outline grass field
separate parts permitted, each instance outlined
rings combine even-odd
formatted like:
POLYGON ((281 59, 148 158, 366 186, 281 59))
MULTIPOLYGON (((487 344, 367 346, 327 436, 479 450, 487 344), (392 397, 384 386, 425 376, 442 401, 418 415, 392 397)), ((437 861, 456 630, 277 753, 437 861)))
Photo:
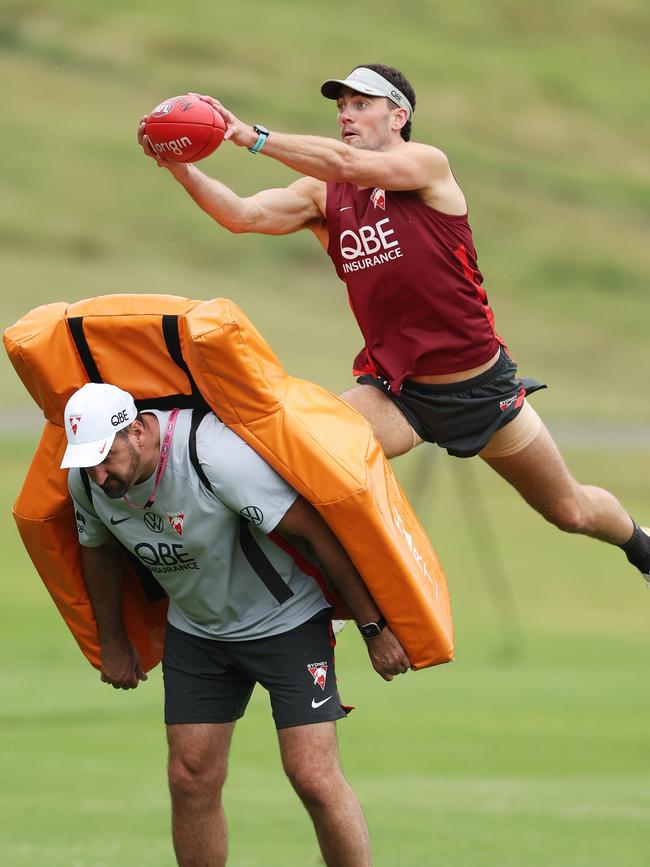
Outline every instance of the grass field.
MULTIPOLYGON (((550 383, 534 402, 560 437, 577 478, 612 488, 635 516, 650 521, 647 374, 650 179, 646 82, 650 11, 641 0, 430 2, 314 5, 291 0, 228 5, 189 0, 177 7, 152 1, 9 0, 0 7, 0 75, 5 82, 0 159, 0 325, 5 326, 38 304, 114 292, 165 292, 193 297, 232 296, 255 321, 291 372, 339 391, 350 383, 349 363, 360 342, 340 284, 312 238, 233 237, 217 230, 134 145, 137 118, 166 96, 194 89, 221 97, 241 118, 286 131, 334 134, 333 108, 317 95, 321 80, 378 59, 405 69, 419 94, 413 136, 444 148, 470 200, 470 215, 490 300, 522 372, 550 383)), ((421 449, 394 464, 441 556, 449 579, 456 626, 456 662, 384 684, 369 668, 360 638, 348 628, 338 644, 341 693, 358 708, 339 728, 344 767, 367 812, 378 867, 646 867, 650 860, 649 649, 650 594, 619 552, 584 539, 563 537, 527 510, 507 486, 476 463, 437 458, 424 488, 426 453, 421 449)), ((1 358, 0 507, 6 518, 0 529, 5 560, 0 611, 0 864, 15 867, 164 867, 172 865, 159 671, 133 694, 106 689, 80 655, 27 558, 9 515, 37 438, 28 397, 6 359, 1 358)), ((236 734, 226 795, 234 867, 317 867, 319 860, 309 822, 282 775, 267 702, 259 693, 236 734)), ((243 194, 293 180, 292 172, 226 145, 203 165, 243 194)))
MULTIPOLYGON (((347 629, 339 642, 338 665, 343 698, 358 708, 339 728, 344 767, 363 804, 372 833, 377 867, 443 864, 453 867, 549 867, 645 867, 648 856, 647 827, 650 816, 650 761, 647 745, 650 595, 619 553, 584 539, 564 538, 520 506, 514 494, 482 469, 439 459, 435 502, 421 506, 448 573, 455 613, 457 659, 452 665, 410 674, 387 686, 370 670, 360 638, 347 629), (479 549, 470 548, 464 522, 472 510, 466 494, 475 480, 492 513, 491 530, 496 533, 519 617, 505 619, 494 603, 494 560, 489 536, 478 532, 479 549)), ((8 558, 0 619, 0 653, 2 765, 3 863, 17 867, 137 867, 172 865, 159 670, 133 694, 110 691, 81 657, 29 565, 12 526, 5 523, 1 539, 8 558)), ((309 821, 283 777, 266 698, 256 694, 235 738, 226 797, 232 840, 232 864, 241 867, 319 864, 309 821)), ((645 504, 645 490, 636 470, 647 454, 625 453, 614 470, 606 453, 585 452, 570 456, 579 474, 598 474, 638 510, 645 504)), ((29 455, 24 443, 3 443, 0 497, 8 505, 29 455)), ((403 460, 398 469, 406 486, 414 469, 403 460)))

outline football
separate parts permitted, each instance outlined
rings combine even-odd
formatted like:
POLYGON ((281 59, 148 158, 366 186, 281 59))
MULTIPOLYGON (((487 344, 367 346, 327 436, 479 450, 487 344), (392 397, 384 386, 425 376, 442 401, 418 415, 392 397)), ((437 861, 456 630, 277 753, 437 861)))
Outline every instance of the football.
POLYGON ((162 157, 173 162, 188 162, 201 160, 213 153, 223 140, 226 127, 223 118, 210 104, 194 96, 186 95, 169 98, 162 102, 145 118, 145 133, 148 137, 154 150, 162 157))

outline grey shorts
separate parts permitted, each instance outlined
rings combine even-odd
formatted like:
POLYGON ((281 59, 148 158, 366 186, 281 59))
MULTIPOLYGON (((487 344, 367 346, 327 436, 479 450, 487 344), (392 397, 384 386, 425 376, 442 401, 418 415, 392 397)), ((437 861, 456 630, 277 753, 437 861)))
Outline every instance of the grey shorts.
POLYGON ((399 395, 393 393, 384 379, 370 375, 363 375, 357 379, 358 384, 374 386, 384 392, 400 410, 416 433, 425 441, 438 444, 454 457, 471 457, 481 451, 496 431, 516 418, 521 409, 525 397, 546 386, 535 380, 518 378, 516 364, 502 348, 499 357, 492 367, 472 379, 446 384, 432 384, 406 380, 399 395))
POLYGON ((346 716, 350 709, 342 706, 338 693, 334 661, 334 643, 329 607, 293 630, 274 636, 246 641, 223 641, 195 636, 167 624, 163 657, 163 673, 165 693, 165 722, 169 724, 192 723, 221 723, 234 721, 242 717, 256 683, 260 683, 269 693, 276 729, 340 719, 346 716))

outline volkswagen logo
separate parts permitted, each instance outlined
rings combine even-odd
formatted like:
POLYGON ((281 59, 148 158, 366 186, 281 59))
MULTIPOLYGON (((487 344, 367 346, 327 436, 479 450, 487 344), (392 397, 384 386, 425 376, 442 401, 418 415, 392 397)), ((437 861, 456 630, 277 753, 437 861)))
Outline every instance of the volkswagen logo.
POLYGON ((240 514, 250 522, 255 525, 259 525, 263 522, 264 518, 262 511, 257 506, 249 506, 240 510, 240 514))
POLYGON ((164 526, 162 518, 153 512, 147 511, 144 516, 144 522, 147 528, 156 533, 163 533, 164 526))

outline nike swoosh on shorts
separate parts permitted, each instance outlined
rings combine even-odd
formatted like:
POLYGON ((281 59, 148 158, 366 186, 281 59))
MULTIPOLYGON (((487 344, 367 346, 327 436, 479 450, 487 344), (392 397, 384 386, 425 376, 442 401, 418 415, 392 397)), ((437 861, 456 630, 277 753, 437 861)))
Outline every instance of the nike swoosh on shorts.
POLYGON ((313 709, 316 709, 328 701, 333 697, 333 694, 328 697, 322 700, 317 702, 315 699, 312 699, 311 705, 313 709))

